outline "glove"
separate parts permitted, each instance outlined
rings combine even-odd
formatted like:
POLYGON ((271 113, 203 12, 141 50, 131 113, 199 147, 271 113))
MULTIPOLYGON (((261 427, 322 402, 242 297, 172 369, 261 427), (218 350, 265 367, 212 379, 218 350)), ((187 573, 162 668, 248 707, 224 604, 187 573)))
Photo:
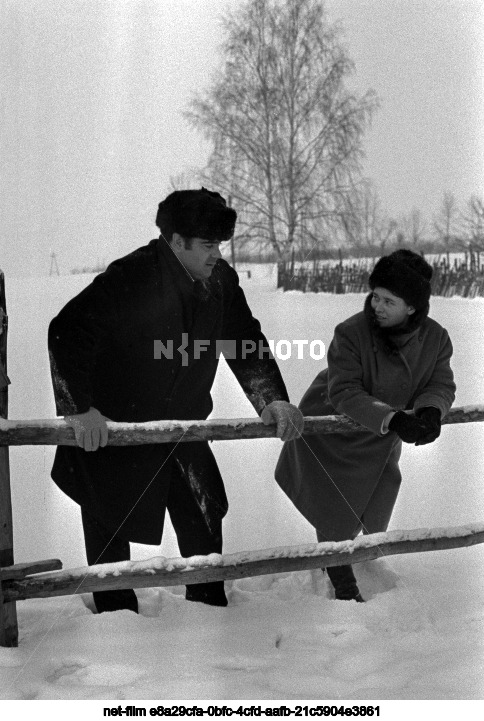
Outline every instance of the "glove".
POLYGON ((416 416, 427 426, 427 434, 420 438, 416 443, 416 445, 423 445, 431 443, 439 437, 441 430, 441 414, 440 409, 430 406, 420 408, 416 412, 416 416))
POLYGON ((266 425, 277 423, 277 437, 284 441, 289 441, 298 437, 302 434, 304 426, 304 418, 300 410, 292 404, 285 401, 273 401, 264 408, 261 414, 261 420, 266 425))
POLYGON ((396 432, 399 437, 406 443, 415 443, 424 437, 430 431, 423 421, 414 415, 410 415, 402 411, 397 411, 390 421, 388 426, 389 430, 396 432))
POLYGON ((108 419, 103 416, 96 408, 92 407, 87 412, 64 417, 65 422, 74 429, 77 445, 87 451, 95 451, 100 447, 106 446, 108 438, 108 430, 106 422, 108 419))

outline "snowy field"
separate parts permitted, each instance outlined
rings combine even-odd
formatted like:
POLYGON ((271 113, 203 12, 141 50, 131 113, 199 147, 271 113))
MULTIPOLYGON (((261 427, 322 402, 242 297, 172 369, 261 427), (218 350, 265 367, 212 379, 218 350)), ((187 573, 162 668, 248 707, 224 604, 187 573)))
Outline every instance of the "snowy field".
MULTIPOLYGON (((229 606, 225 610, 184 601, 184 588, 139 590, 140 616, 127 611, 93 616, 87 595, 19 602, 20 648, 0 650, 0 713, 10 709, 10 700, 96 699, 125 704, 125 699, 152 700, 311 700, 314 704, 337 699, 362 702, 392 700, 481 700, 484 696, 484 547, 392 557, 354 567, 367 604, 333 601, 321 571, 258 577, 227 583, 229 606)), ((484 508, 482 443, 484 424, 445 427, 437 443, 419 448, 405 446, 402 461, 404 482, 392 522, 391 529, 457 526, 482 521, 484 508)), ((314 531, 292 506, 272 479, 281 444, 277 439, 217 442, 212 445, 226 483, 230 507, 224 526, 226 553, 314 542, 314 531)), ((6 279, 9 331, 10 418, 55 418, 46 351, 46 335, 49 319, 92 278, 78 275, 35 279, 6 279)), ((16 562, 58 557, 67 568, 85 564, 78 507, 60 493, 50 479, 54 448, 24 447, 10 449, 16 562)), ((251 306, 269 340, 318 339, 329 345, 335 324, 361 309, 365 295, 283 294, 275 290, 274 266, 262 266, 249 278, 240 274, 251 306)), ((433 299, 431 314, 449 330, 455 349, 453 365, 458 388, 456 406, 484 402, 484 305, 482 299, 433 299)), ((222 361, 214 388, 214 417, 248 417, 256 415, 222 361)), ((297 403, 325 360, 298 359, 295 346, 291 358, 279 363, 292 400, 297 403)), ((161 547, 133 546, 134 559, 179 555, 169 522, 161 547)), ((36 704, 37 716, 46 707, 36 704)))

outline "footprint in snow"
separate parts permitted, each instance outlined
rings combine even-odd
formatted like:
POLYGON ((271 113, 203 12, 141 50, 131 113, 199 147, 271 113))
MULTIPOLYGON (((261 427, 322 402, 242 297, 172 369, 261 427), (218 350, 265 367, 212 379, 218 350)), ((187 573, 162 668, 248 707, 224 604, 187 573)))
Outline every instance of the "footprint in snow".
POLYGON ((123 664, 87 664, 80 661, 67 661, 49 675, 46 680, 51 683, 63 686, 119 686, 130 684, 141 677, 144 673, 141 669, 123 664))
POLYGON ((359 563, 353 566, 359 589, 365 599, 370 600, 377 595, 390 591, 397 587, 399 580, 399 576, 385 559, 378 559, 359 563))
POLYGON ((252 671, 265 668, 269 665, 267 661, 238 655, 231 658, 228 658, 214 665, 215 668, 225 671, 252 671))

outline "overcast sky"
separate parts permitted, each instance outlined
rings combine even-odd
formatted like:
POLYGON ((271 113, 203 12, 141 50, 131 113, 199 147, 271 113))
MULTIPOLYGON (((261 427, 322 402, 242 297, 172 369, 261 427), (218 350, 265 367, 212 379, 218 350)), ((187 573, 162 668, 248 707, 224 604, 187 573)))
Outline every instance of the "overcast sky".
MULTIPOLYGON (((205 163, 209 148, 180 116, 192 93, 206 85, 217 68, 220 37, 219 15, 226 6, 237 7, 239 0, 0 0, 1 179, 0 228, 1 246, 0 267, 9 275, 43 275, 49 272, 51 252, 55 252, 61 272, 123 255, 156 235, 154 220, 157 204, 169 190, 169 177, 205 163)), ((330 20, 341 20, 346 32, 346 44, 357 69, 353 82, 358 90, 376 89, 382 104, 366 137, 366 174, 375 180, 386 211, 395 217, 420 207, 429 222, 439 206, 444 191, 453 191, 463 206, 472 193, 483 194, 484 160, 484 0, 327 0, 330 20)))

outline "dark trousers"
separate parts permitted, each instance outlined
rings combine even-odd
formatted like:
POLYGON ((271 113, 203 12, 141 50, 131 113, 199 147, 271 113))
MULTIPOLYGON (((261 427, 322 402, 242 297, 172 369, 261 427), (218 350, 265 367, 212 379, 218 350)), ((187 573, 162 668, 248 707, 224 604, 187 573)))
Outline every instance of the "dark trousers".
MULTIPOLYGON (((222 552, 222 521, 211 518, 209 521, 197 502, 190 488, 189 482, 180 466, 175 462, 167 502, 167 507, 176 535, 181 556, 205 555, 222 552)), ((81 508, 87 559, 88 565, 116 562, 130 559, 130 547, 128 542, 120 538, 87 512, 85 508, 81 508)), ((137 597, 132 589, 124 590, 93 592, 94 602, 99 613, 106 611, 112 611, 126 608, 138 612, 137 597)), ((202 592, 208 587, 223 586, 223 582, 215 584, 192 584, 190 588, 192 593, 202 592)))

